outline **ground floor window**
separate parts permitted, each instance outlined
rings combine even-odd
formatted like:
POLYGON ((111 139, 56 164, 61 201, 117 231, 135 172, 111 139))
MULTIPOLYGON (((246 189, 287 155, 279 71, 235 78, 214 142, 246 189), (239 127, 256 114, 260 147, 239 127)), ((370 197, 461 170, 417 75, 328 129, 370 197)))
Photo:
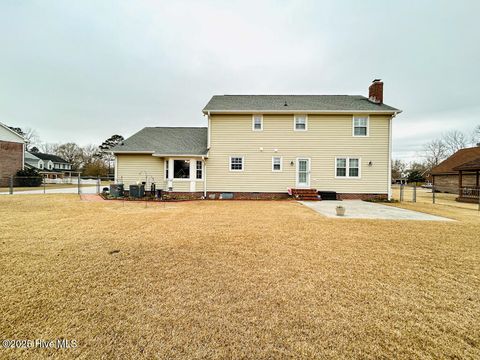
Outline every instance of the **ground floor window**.
POLYGON ((243 161, 243 157, 237 156, 234 156, 230 157, 230 171, 243 171, 244 162, 243 161))
POLYGON ((282 157, 272 157, 272 171, 277 172, 278 172, 282 171, 282 157))
POLYGON ((173 162, 174 167, 173 172, 174 170, 174 178, 177 179, 189 179, 190 177, 190 160, 174 160, 173 162))
POLYGON ((360 159, 352 157, 353 158, 347 157, 340 157, 336 159, 336 177, 343 177, 360 178, 360 159))
POLYGON ((203 169, 203 165, 202 161, 198 161, 197 159, 196 164, 196 178, 198 179, 202 179, 203 175, 202 176, 203 169))

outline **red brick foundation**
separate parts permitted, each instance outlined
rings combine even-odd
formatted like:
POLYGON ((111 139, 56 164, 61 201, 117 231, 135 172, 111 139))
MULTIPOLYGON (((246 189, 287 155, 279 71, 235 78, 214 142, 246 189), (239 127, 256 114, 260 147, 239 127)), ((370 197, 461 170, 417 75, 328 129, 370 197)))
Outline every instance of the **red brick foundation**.
POLYGON ((388 196, 387 194, 370 194, 350 193, 337 193, 337 199, 340 200, 374 200, 372 199, 381 200, 385 200, 389 197, 388 196))
POLYGON ((207 199, 220 199, 221 194, 233 194, 233 200, 273 200, 288 199, 289 195, 286 193, 276 193, 254 192, 207 192, 207 199))

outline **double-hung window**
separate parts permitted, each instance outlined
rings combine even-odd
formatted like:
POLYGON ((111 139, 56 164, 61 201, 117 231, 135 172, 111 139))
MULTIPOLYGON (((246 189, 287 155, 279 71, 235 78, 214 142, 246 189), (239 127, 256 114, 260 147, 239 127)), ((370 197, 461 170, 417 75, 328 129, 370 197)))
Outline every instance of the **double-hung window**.
POLYGON ((253 115, 252 120, 252 130, 255 131, 263 131, 263 116, 261 115, 253 115))
POLYGON ((230 159, 230 171, 243 171, 244 167, 244 158, 241 156, 231 156, 230 159))
POLYGON ((360 178, 360 159, 353 157, 337 157, 336 160, 335 177, 340 178, 360 178))
POLYGON ((294 130, 297 131, 306 131, 308 126, 307 125, 307 116, 305 115, 295 115, 294 118, 294 130))
POLYGON ((275 172, 281 172, 282 170, 282 157, 272 157, 272 171, 275 172))
POLYGON ((203 165, 202 161, 198 161, 197 159, 196 164, 196 179, 202 179, 203 174, 203 165))
POLYGON ((354 116, 353 119, 353 136, 358 137, 364 137, 368 136, 368 126, 369 120, 368 116, 354 116))

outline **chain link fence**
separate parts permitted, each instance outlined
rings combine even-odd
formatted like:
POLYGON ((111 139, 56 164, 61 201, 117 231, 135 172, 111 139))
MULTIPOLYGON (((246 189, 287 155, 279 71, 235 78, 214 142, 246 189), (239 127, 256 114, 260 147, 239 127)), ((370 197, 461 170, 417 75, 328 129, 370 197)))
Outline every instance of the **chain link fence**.
POLYGON ((52 178, 37 176, 10 176, 0 178, 0 195, 14 195, 53 194, 97 194, 103 191, 103 187, 108 187, 114 181, 108 177, 84 177, 52 178))
POLYGON ((480 211, 480 189, 473 187, 452 188, 448 193, 436 190, 434 185, 422 186, 417 186, 414 184, 397 184, 392 186, 392 195, 393 199, 402 202, 413 202, 434 204, 450 206, 467 209, 472 209, 480 211))

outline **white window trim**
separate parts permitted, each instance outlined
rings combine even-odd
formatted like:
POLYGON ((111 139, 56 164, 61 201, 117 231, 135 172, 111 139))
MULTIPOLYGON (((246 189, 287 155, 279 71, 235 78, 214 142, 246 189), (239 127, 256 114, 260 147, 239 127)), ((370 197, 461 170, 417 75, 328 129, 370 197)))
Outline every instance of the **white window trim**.
POLYGON ((336 179, 361 179, 362 173, 361 169, 362 167, 361 165, 362 161, 361 157, 353 156, 337 156, 336 158, 335 156, 334 171, 334 175, 336 179), (358 159, 359 166, 358 167, 358 176, 349 176, 349 160, 352 159, 358 159), (346 159, 346 176, 337 176, 337 160, 340 159, 346 159))
POLYGON ((203 181, 204 179, 204 171, 205 165, 203 160, 200 160, 196 159, 195 162, 195 173, 194 180, 197 181, 203 181), (201 174, 202 174, 201 178, 197 178, 197 163, 198 161, 201 162, 202 165, 201 170, 201 174))
MULTIPOLYGON (((195 175, 192 179, 192 175, 190 170, 189 178, 174 178, 173 176, 171 180, 174 182, 185 182, 189 181, 196 180, 200 181, 202 179, 196 179, 196 173, 195 171, 195 175)), ((193 159, 179 158, 170 158, 165 160, 164 169, 164 180, 170 180, 166 178, 166 170, 169 159, 172 159, 174 163, 175 160, 183 160, 183 161, 187 160, 191 162, 192 160, 193 159)), ((174 167, 171 170, 169 167, 169 174, 170 176, 170 171, 173 171, 174 167)), ((174 173, 171 174, 174 176, 174 173)), ((196 164, 195 162, 195 166, 196 168, 196 164)), ((203 177, 203 173, 202 171, 202 175, 203 177)))
POLYGON ((308 131, 308 115, 306 114, 296 114, 298 115, 294 115, 293 120, 293 129, 294 131, 303 132, 308 131), (296 129, 296 120, 298 116, 304 116, 305 118, 305 129, 296 129))
POLYGON ((370 126, 369 115, 353 115, 352 120, 352 136, 354 137, 361 138, 365 138, 369 137, 370 132, 369 130, 370 126), (355 135, 355 119, 356 117, 360 117, 365 118, 366 116, 367 122, 367 130, 366 135, 355 135))
POLYGON ((261 114, 253 114, 252 117, 252 131, 256 132, 260 132, 263 131, 263 123, 264 123, 263 119, 263 115, 261 114), (259 116, 261 120, 261 129, 255 129, 255 117, 257 117, 259 116))
POLYGON ((243 172, 245 168, 245 157, 240 155, 231 155, 233 156, 229 156, 229 160, 228 165, 230 173, 231 172, 243 172), (233 169, 231 168, 231 164, 232 158, 241 158, 242 160, 242 169, 240 170, 233 169))
POLYGON ((283 157, 281 156, 273 156, 272 159, 272 172, 282 172, 283 170, 283 157), (274 167, 274 160, 275 158, 279 158, 280 160, 280 168, 279 170, 275 170, 274 167))
POLYGON ((301 188, 307 188, 311 186, 311 166, 312 168, 311 162, 312 164, 311 158, 307 157, 297 157, 296 160, 295 176, 296 178, 296 187, 301 188), (299 171, 298 173, 299 165, 299 160, 308 160, 307 179, 307 185, 300 185, 299 180, 299 171))

